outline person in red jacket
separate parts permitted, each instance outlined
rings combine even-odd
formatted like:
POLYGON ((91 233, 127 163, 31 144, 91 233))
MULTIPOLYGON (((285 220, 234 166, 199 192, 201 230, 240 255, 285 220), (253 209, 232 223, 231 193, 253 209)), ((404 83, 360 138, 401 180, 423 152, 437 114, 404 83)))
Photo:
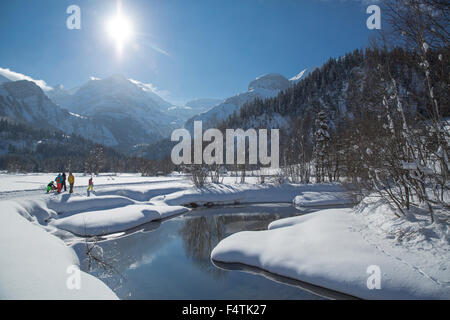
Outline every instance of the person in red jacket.
POLYGON ((57 190, 58 194, 61 193, 62 183, 63 183, 63 179, 61 175, 62 174, 58 174, 58 175, 55 180, 57 184, 57 190))
POLYGON ((89 185, 87 191, 94 191, 93 186, 93 179, 92 176, 89 180, 89 185))

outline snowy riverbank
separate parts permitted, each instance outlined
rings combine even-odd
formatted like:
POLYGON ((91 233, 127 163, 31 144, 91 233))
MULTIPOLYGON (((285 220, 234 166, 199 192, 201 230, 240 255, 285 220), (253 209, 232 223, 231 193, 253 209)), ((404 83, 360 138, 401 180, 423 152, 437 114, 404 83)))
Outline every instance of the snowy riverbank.
MULTIPOLYGON (((70 232, 78 236, 92 236, 109 234, 127 230, 151 221, 162 219, 188 211, 183 205, 199 205, 268 202, 291 202, 294 197, 305 190, 346 192, 341 186, 332 184, 319 186, 282 185, 234 184, 234 178, 227 178, 223 185, 211 185, 202 189, 193 188, 191 183, 185 178, 179 177, 170 178, 140 177, 128 175, 96 177, 96 192, 87 197, 84 184, 72 194, 44 194, 43 188, 35 190, 34 186, 43 186, 47 180, 51 179, 52 173, 43 175, 4 175, 0 194, 8 199, 0 202, 3 213, 0 217, 0 271, 0 297, 4 299, 116 299, 116 295, 99 280, 81 271, 81 290, 69 290, 66 284, 69 275, 67 271, 69 266, 79 266, 79 261, 73 250, 55 235, 64 232, 70 232), (19 187, 32 186, 29 191, 19 190, 19 187), (11 197, 10 192, 16 193, 11 197)), ((78 180, 85 178, 78 175, 78 180)))
POLYGON ((431 225, 426 216, 420 221, 396 217, 388 206, 375 201, 361 203, 357 209, 332 209, 320 211, 312 214, 279 220, 272 223, 267 231, 241 232, 224 239, 211 253, 212 260, 231 263, 240 263, 256 267, 275 274, 292 278, 365 299, 450 299, 450 260, 448 222, 444 212, 440 220, 431 225), (374 269, 380 271, 380 289, 376 288, 374 269))
MULTIPOLYGON (((223 184, 212 185, 199 189, 194 187, 186 177, 141 177, 125 175, 114 177, 114 183, 96 184, 96 192, 87 197, 85 186, 79 187, 74 194, 47 195, 41 190, 37 193, 16 190, 17 184, 12 187, 4 186, 0 195, 9 199, 0 202, 3 213, 0 217, 0 298, 112 299, 117 297, 101 281, 82 272, 82 290, 68 290, 66 284, 68 266, 80 264, 74 251, 55 235, 94 236, 123 232, 151 221, 163 219, 189 211, 189 207, 231 204, 285 202, 304 207, 323 205, 347 205, 355 201, 340 184, 299 185, 291 184, 258 184, 250 178, 251 183, 241 184, 235 183, 235 178, 226 177, 223 184), (24 193, 10 197, 11 191, 24 193)), ((331 209, 273 222, 267 231, 236 233, 220 242, 211 255, 215 261, 247 264, 267 271, 363 298, 403 299, 450 298, 450 267, 448 223, 444 216, 431 226, 425 214, 406 218, 397 218, 386 205, 365 200, 355 209, 331 209), (381 290, 369 290, 367 286, 369 266, 379 266, 381 273, 381 290)), ((15 179, 22 184, 45 182, 49 176, 20 176, 15 179)), ((99 177, 97 181, 111 178, 99 177)))
POLYGON ((3 203, 1 205, 2 211, 0 219, 0 299, 117 299, 116 295, 100 280, 84 272, 80 271, 79 275, 80 285, 79 289, 67 285, 70 276, 74 274, 80 263, 74 251, 66 245, 63 241, 52 235, 35 223, 27 220, 20 214, 25 214, 27 208, 13 202, 3 203))

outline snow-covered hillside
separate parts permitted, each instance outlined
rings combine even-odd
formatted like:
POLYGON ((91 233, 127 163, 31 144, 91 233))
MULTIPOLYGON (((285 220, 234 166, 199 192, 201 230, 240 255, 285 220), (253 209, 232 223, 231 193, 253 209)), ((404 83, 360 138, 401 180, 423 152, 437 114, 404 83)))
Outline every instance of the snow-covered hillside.
POLYGON ((5 86, 0 98, 0 115, 39 128, 57 128, 69 134, 75 133, 92 140, 127 152, 140 145, 150 145, 169 137, 173 129, 183 126, 190 127, 194 120, 203 120, 205 128, 225 119, 239 109, 246 103, 258 98, 263 99, 276 96, 279 92, 290 87, 308 74, 306 69, 289 80, 282 75, 273 73, 264 75, 250 82, 248 91, 224 100, 216 99, 197 99, 189 102, 184 106, 176 106, 160 97, 159 92, 152 84, 148 84, 119 75, 114 75, 104 79, 92 78, 85 84, 68 91, 61 85, 50 87, 46 85, 45 92, 39 87, 42 80, 36 81, 25 75, 20 76, 30 81, 14 82, 3 74, 0 80, 5 86))
POLYGON ((46 94, 54 101, 70 111, 76 113, 86 115, 98 115, 107 112, 121 114, 130 113, 128 114, 138 113, 139 116, 146 116, 138 112, 145 110, 149 110, 153 112, 162 112, 172 105, 155 94, 149 86, 136 80, 128 79, 121 75, 114 75, 104 79, 92 78, 86 83, 79 88, 72 94, 67 90, 57 87, 46 94), (126 105, 125 111, 120 109, 126 105))
POLYGON ((172 105, 158 96, 149 88, 144 84, 134 80, 130 80, 121 75, 115 75, 105 79, 92 79, 82 86, 72 95, 62 95, 57 92, 49 91, 49 96, 63 107, 74 113, 86 116, 94 117, 99 121, 106 124, 115 134, 123 137, 127 136, 128 140, 121 143, 130 145, 147 142, 150 140, 168 135, 172 128, 172 123, 176 122, 177 118, 169 114, 165 111, 172 105))
POLYGON ((196 110, 201 110, 203 111, 198 113, 201 113, 210 109, 223 102, 224 101, 223 99, 205 98, 198 98, 200 99, 195 99, 190 101, 186 103, 186 106, 190 107, 196 110))
POLYGON ((294 83, 298 83, 298 82, 306 77, 316 69, 316 68, 312 67, 314 68, 307 68, 303 70, 295 76, 289 79, 290 82, 294 83))
POLYGON ((307 68, 296 76, 289 80, 280 74, 274 73, 263 75, 250 82, 247 91, 226 99, 222 103, 203 113, 188 120, 185 126, 187 129, 192 130, 194 121, 202 121, 204 128, 212 127, 221 121, 224 120, 235 112, 239 112, 240 109, 245 103, 250 102, 258 98, 263 99, 274 97, 284 90, 290 87, 301 79, 306 72, 307 68))
POLYGON ((51 90, 47 92, 46 93, 47 96, 55 103, 61 106, 67 105, 70 101, 72 95, 70 91, 65 89, 62 85, 57 85, 51 90))
POLYGON ((114 75, 104 79, 92 78, 86 83, 72 92, 58 87, 46 93, 54 102, 74 113, 94 118, 99 122, 107 126, 117 139, 122 150, 128 151, 135 145, 152 143, 169 136, 173 129, 179 127, 188 119, 199 112, 190 107, 175 106, 161 98, 153 85, 144 83, 137 80, 129 79, 121 75, 114 75))
POLYGON ((15 121, 25 123, 37 128, 54 129, 58 129, 68 134, 77 134, 90 139, 98 143, 113 146, 117 144, 115 137, 107 127, 98 123, 93 119, 79 116, 57 106, 46 96, 42 89, 33 82, 24 80, 19 81, 0 83, 0 115, 15 121))
POLYGON ((10 80, 2 75, 0 73, 0 84, 5 82, 9 82, 10 80))

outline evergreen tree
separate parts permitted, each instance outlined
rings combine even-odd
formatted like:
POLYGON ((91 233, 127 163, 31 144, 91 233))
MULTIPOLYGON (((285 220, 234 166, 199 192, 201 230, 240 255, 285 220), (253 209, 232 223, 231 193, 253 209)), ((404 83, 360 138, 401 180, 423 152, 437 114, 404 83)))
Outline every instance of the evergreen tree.
POLYGON ((328 116, 326 111, 323 110, 318 113, 317 118, 315 123, 316 129, 314 136, 314 159, 315 169, 316 183, 323 182, 329 170, 329 151, 330 147, 329 144, 330 140, 328 116))

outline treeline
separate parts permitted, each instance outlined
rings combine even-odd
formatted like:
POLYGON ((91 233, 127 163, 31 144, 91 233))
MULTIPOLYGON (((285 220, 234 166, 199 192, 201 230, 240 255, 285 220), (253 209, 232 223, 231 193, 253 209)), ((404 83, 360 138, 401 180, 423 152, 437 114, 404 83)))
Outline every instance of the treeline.
MULTIPOLYGON (((385 67, 390 72, 385 77, 391 76, 396 79, 401 91, 402 98, 413 108, 423 115, 427 115, 427 104, 423 84, 425 80, 425 76, 419 66, 421 58, 416 54, 399 47, 390 50, 383 48, 368 48, 364 50, 358 49, 339 58, 332 58, 321 67, 315 70, 307 77, 294 86, 282 92, 276 97, 263 100, 259 99, 247 103, 237 112, 224 121, 223 126, 228 128, 247 127, 255 123, 254 119, 263 119, 267 125, 277 114, 283 117, 300 118, 312 114, 316 115, 320 111, 325 108, 334 122, 344 121, 359 112, 368 104, 374 104, 372 90, 373 76, 379 64, 385 67)), ((450 116, 450 109, 448 105, 441 105, 442 116, 446 117, 450 116)), ((445 51, 429 53, 433 61, 438 60, 438 56, 445 51)), ((440 69, 443 65, 435 67, 440 69)), ((445 87, 440 87, 442 91, 445 87)))
POLYGON ((0 170, 6 170, 10 172, 57 172, 66 171, 96 173, 105 172, 133 172, 148 175, 160 173, 167 174, 173 169, 167 161, 157 160, 148 160, 136 156, 128 157, 114 149, 93 142, 78 135, 68 135, 56 130, 34 128, 22 123, 13 122, 7 119, 0 119, 0 170))
POLYGON ((363 193, 376 192, 401 215, 413 205, 427 207, 433 220, 433 206, 448 206, 449 180, 449 156, 450 126, 447 120, 450 115, 449 94, 450 54, 447 28, 449 9, 448 3, 431 0, 408 0, 401 3, 394 1, 383 1, 384 11, 391 20, 389 25, 372 48, 357 50, 340 58, 330 60, 295 86, 270 99, 253 101, 243 106, 239 113, 234 114, 222 124, 221 128, 265 128, 276 127, 280 117, 289 123, 283 126, 280 139, 281 163, 285 177, 294 182, 311 182, 336 181, 343 178, 360 188, 363 193))

